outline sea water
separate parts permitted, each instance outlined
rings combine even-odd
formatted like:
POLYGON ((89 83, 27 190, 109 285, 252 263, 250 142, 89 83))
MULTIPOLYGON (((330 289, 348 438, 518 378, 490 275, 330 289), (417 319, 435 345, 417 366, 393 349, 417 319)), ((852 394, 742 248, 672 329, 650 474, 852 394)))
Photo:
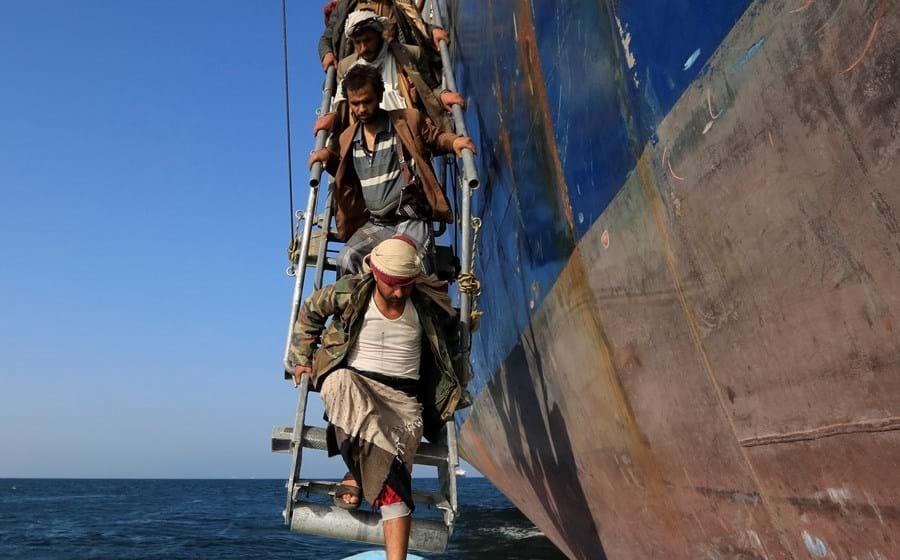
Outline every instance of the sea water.
MULTIPOLYGON (((282 524, 281 511, 284 506, 284 480, 188 480, 0 479, 0 559, 205 559, 234 558, 339 560, 376 547, 290 533, 282 524)), ((557 549, 484 478, 459 478, 460 516, 448 551, 445 555, 419 554, 425 558, 539 560, 565 558, 557 549)), ((433 490, 435 480, 414 480, 414 487, 433 490)))

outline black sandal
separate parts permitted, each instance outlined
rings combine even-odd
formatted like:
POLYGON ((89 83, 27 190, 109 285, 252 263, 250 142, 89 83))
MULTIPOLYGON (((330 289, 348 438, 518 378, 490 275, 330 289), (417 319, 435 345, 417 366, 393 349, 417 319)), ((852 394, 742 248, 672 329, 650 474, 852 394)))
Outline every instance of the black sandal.
MULTIPOLYGON (((361 489, 356 486, 351 486, 343 484, 340 484, 335 487, 333 498, 334 505, 340 508, 348 510, 358 510, 361 504, 361 489), (352 497, 356 497, 358 501, 355 503, 346 503, 343 498, 348 495, 352 497)), ((354 480, 353 476, 348 472, 341 481, 345 482, 349 480, 354 480)))

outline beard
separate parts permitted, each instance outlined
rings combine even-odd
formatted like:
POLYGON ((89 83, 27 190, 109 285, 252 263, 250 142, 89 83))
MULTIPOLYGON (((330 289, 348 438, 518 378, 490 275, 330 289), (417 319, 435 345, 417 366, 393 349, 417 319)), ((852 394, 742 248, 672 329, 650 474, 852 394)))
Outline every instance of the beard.
POLYGON ((385 298, 389 305, 394 306, 399 306, 405 303, 409 299, 405 296, 395 297, 391 296, 385 298))

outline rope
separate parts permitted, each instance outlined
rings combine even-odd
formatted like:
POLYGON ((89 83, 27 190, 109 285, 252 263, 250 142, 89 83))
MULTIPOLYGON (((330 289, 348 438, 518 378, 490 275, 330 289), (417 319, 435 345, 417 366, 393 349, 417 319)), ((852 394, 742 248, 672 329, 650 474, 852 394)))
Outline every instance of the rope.
POLYGON ((293 235, 293 229, 292 231, 292 236, 290 244, 287 250, 288 257, 291 264, 292 264, 298 261, 300 245, 298 237, 293 235))
POLYGON ((297 242, 295 234, 294 217, 293 183, 291 133, 290 99, 289 88, 288 40, 287 31, 286 0, 282 0, 282 22, 284 73, 285 109, 286 116, 287 156, 288 179, 289 191, 289 207, 291 244, 288 253, 292 263, 294 262, 294 255, 298 249, 296 248, 297 242))
POLYGON ((482 292, 481 284, 474 272, 476 251, 478 236, 482 223, 481 219, 477 217, 472 217, 471 222, 473 231, 472 248, 472 253, 470 261, 470 272, 460 274, 458 280, 458 288, 461 293, 465 293, 471 296, 472 300, 472 308, 470 314, 471 330, 477 330, 477 326, 483 312, 477 309, 478 299, 482 292))

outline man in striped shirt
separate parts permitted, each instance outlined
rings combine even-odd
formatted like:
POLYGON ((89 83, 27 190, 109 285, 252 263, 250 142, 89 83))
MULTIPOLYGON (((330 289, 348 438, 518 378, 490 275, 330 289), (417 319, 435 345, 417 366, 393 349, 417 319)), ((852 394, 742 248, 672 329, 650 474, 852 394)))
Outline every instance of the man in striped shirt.
POLYGON ((432 220, 452 221, 452 215, 446 195, 435 177, 430 161, 432 156, 453 153, 459 156, 464 149, 476 150, 470 138, 440 131, 415 109, 385 111, 379 107, 384 91, 384 84, 380 72, 369 64, 352 67, 342 84, 343 92, 357 123, 342 132, 338 141, 339 153, 327 148, 314 152, 309 163, 322 162, 334 179, 335 216, 338 238, 346 242, 338 257, 338 265, 343 274, 360 272, 363 259, 378 243, 399 234, 413 239, 420 253, 424 256, 430 241, 430 229, 432 220))

